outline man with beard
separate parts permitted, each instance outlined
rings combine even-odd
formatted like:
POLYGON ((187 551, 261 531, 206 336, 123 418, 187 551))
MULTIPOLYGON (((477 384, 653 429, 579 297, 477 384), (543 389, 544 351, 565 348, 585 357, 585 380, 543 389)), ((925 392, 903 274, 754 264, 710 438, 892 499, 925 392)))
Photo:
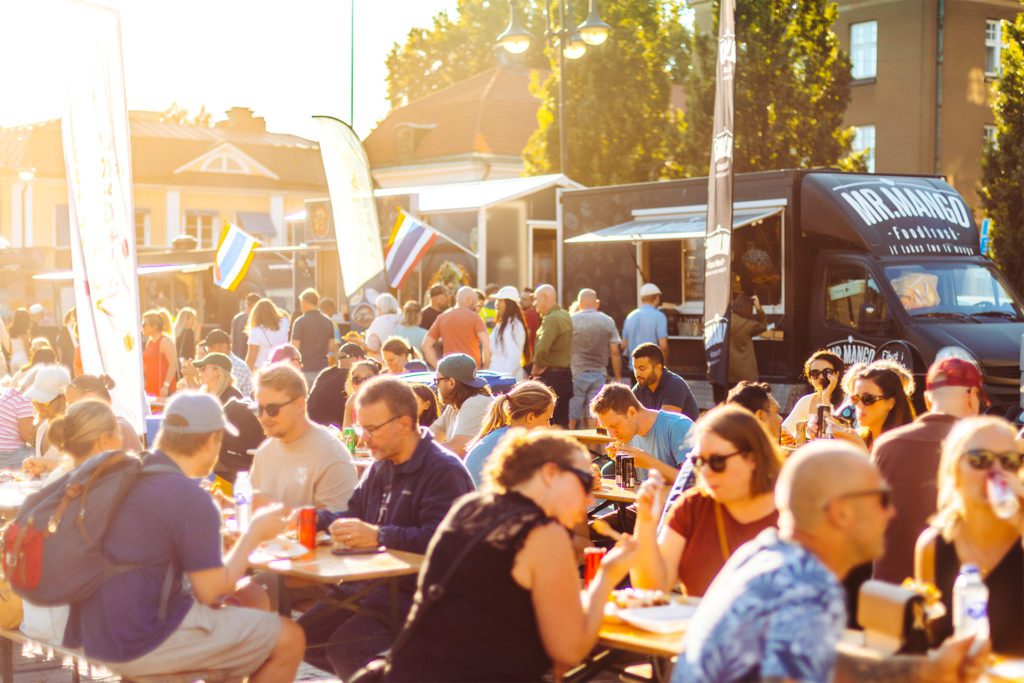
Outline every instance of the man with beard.
POLYGON ((479 432, 493 400, 486 381, 476 376, 477 367, 474 360, 466 354, 452 354, 442 359, 437 368, 435 379, 438 393, 444 408, 440 416, 429 428, 435 438, 460 457, 464 457, 469 443, 479 432))
POLYGON ((681 413, 695 421, 699 416, 699 409, 695 398, 687 382, 680 376, 664 367, 664 355, 660 347, 652 343, 645 343, 638 346, 632 353, 633 366, 636 383, 633 387, 633 392, 644 407, 653 410, 681 413))

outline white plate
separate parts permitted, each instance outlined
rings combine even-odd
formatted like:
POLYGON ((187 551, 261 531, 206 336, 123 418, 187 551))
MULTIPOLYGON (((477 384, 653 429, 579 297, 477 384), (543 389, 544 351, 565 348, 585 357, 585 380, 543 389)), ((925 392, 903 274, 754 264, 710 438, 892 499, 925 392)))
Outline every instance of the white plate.
POLYGON ((988 668, 988 674, 1001 680, 1018 681, 1024 679, 1024 659, 1008 659, 988 668))
POLYGON ((276 538, 269 541, 265 541, 258 546, 258 550, 277 558, 293 559, 311 552, 305 546, 298 542, 290 539, 280 538, 276 538))
POLYGON ((685 630, 696 609, 695 605, 677 604, 672 604, 653 607, 628 609, 617 611, 616 615, 625 622, 644 630, 661 634, 679 633, 685 630))

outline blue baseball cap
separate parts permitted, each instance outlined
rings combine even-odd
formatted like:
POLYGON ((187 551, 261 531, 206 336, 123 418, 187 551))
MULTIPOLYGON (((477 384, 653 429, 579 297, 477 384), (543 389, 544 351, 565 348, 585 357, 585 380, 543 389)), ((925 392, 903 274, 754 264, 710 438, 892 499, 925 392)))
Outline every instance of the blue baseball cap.
POLYGON ((163 415, 162 430, 169 433, 182 434, 200 434, 224 431, 233 436, 238 436, 238 430, 226 418, 220 403, 213 395, 192 391, 185 391, 174 395, 167 404, 163 415))

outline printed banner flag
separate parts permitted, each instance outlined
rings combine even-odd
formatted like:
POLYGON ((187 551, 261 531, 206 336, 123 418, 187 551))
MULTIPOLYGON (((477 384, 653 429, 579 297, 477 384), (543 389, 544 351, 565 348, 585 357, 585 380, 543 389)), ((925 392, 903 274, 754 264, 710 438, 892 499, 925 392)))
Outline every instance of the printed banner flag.
POLYGON ((244 278, 255 255, 255 250, 259 243, 256 239, 235 225, 225 221, 225 227, 222 231, 216 254, 213 275, 215 285, 233 292, 244 278))
POLYGON ((407 277, 438 238, 437 231, 412 217, 403 210, 399 209, 398 218, 385 247, 385 262, 388 284, 395 289, 399 289, 407 277))
POLYGON ((732 297, 731 278, 731 241, 733 222, 733 136, 734 114, 734 79, 736 67, 735 7, 734 0, 721 0, 720 6, 718 46, 712 146, 709 175, 705 249, 704 340, 709 382, 713 384, 728 386, 728 350, 729 316, 732 297))
POLYGON ((326 116, 313 116, 319 127, 321 153, 330 196, 343 285, 346 297, 350 297, 384 271, 381 233, 373 193, 373 186, 365 151, 357 135, 347 124, 335 118, 326 116))
POLYGON ((68 101, 61 127, 69 197, 70 237, 78 329, 84 372, 91 374, 106 374, 114 378, 117 386, 111 391, 115 412, 129 421, 139 433, 144 433, 144 416, 148 414, 143 377, 130 144, 125 94, 119 18, 114 10, 82 2, 68 3, 66 21, 75 28, 66 66, 68 101))

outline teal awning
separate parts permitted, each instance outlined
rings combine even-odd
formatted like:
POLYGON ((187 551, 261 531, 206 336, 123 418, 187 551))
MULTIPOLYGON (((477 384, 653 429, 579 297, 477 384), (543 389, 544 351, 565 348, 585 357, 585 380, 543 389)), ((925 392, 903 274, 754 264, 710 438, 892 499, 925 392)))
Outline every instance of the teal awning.
MULTIPOLYGON (((668 219, 638 219, 567 239, 565 243, 606 243, 673 240, 696 238, 703 238, 706 232, 706 213, 696 213, 690 215, 668 219)), ((781 208, 735 210, 732 224, 735 229, 758 222, 781 212, 781 208)))

